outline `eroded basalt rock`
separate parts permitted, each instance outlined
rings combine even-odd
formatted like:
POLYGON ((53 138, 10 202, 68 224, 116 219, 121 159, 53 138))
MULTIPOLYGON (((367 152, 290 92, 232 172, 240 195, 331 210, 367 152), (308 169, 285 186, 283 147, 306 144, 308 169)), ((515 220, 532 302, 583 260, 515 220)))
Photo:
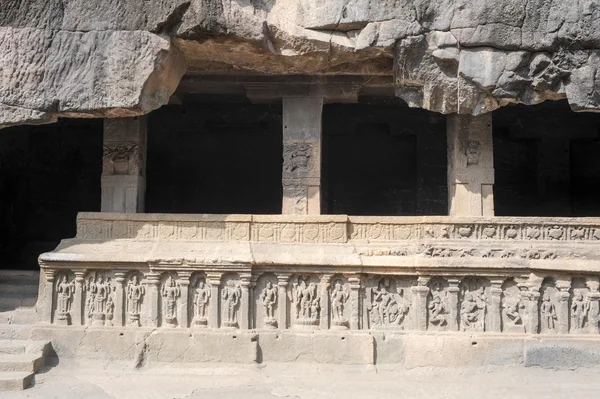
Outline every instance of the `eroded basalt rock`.
POLYGON ((513 102, 533 104, 548 100, 567 98, 573 109, 579 111, 600 111, 600 3, 596 0, 552 0, 460 1, 400 0, 240 0, 229 2, 214 0, 112 0, 108 1, 6 0, 0 10, 0 126, 27 123, 47 123, 61 116, 88 117, 130 116, 146 113, 166 103, 185 72, 191 75, 217 73, 394 75, 396 94, 412 106, 444 113, 481 114, 513 102))

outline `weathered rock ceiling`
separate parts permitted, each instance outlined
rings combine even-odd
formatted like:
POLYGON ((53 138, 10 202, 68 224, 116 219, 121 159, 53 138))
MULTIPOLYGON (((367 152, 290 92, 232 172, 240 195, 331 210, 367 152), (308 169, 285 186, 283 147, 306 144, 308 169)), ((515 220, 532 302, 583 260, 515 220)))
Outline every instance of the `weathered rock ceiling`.
POLYGON ((144 114, 166 103, 184 74, 310 74, 393 75, 396 94, 410 105, 444 113, 480 114, 514 102, 533 104, 549 99, 567 98, 573 109, 579 111, 600 111, 600 0, 178 0, 3 0, 0 9, 0 126, 51 122, 60 116, 83 117, 112 117, 144 114))

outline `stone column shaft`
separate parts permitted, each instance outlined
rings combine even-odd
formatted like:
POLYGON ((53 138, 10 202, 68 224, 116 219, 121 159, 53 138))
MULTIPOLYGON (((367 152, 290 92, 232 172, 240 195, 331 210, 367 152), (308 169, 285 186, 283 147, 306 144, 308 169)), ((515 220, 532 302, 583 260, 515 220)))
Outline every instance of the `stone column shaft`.
POLYGON ((190 326, 189 321, 189 291, 190 279, 191 273, 187 272, 180 272, 178 273, 180 288, 181 286, 181 295, 179 299, 180 302, 178 318, 179 326, 183 328, 187 328, 190 326))
POLYGON ((75 271, 75 291, 73 297, 71 320, 71 323, 76 326, 85 325, 86 318, 84 314, 83 292, 85 271, 75 271))
POLYGON ((557 294, 558 302, 556 308, 557 317, 558 321, 558 327, 557 329, 559 334, 568 334, 569 330, 570 318, 569 305, 571 281, 569 280, 557 280, 556 287, 559 291, 557 294))
POLYGON ((283 170, 282 177, 283 191, 282 214, 316 215, 321 213, 321 158, 322 136, 322 119, 323 97, 283 97, 283 170))
POLYGON ((282 330, 288 328, 288 306, 287 289, 289 282, 290 275, 286 274, 281 274, 277 276, 278 282, 278 302, 277 306, 278 312, 278 328, 282 330))
POLYGON ((353 276, 348 279, 350 286, 350 295, 349 299, 350 305, 350 313, 349 322, 351 330, 358 330, 360 327, 360 298, 361 276, 353 276))
POLYGON ((502 289, 503 279, 495 279, 491 281, 491 298, 489 311, 489 315, 490 325, 486 327, 485 331, 496 332, 502 332, 502 306, 501 302, 502 298, 502 289))
POLYGON ((448 321, 448 331, 459 331, 458 314, 459 310, 458 297, 460 289, 459 286, 460 279, 448 279, 449 286, 448 289, 448 304, 449 310, 448 321))
POLYGON ((43 319, 45 323, 53 324, 53 312, 56 306, 55 301, 55 271, 50 269, 43 269, 42 272, 45 277, 46 281, 46 285, 44 307, 44 314, 43 319))
POLYGON ((113 322, 114 326, 122 326, 126 325, 125 318, 125 297, 124 286, 125 282, 126 272, 115 272, 115 300, 114 317, 113 322))
POLYGON ((330 301, 329 288, 332 275, 324 275, 321 280, 321 299, 320 320, 319 327, 321 330, 325 330, 329 329, 330 322, 329 324, 330 306, 331 308, 330 301))
POLYGON ((449 216, 494 216, 493 192, 494 176, 492 126, 492 114, 488 113, 479 116, 461 115, 447 115, 448 169, 449 216))
POLYGON ((414 303, 413 309, 414 313, 415 329, 421 331, 425 331, 427 328, 427 297, 429 293, 429 288, 425 285, 417 285, 419 286, 410 287, 413 295, 414 303))
POLYGON ((147 282, 148 290, 147 295, 149 312, 148 317, 148 327, 158 327, 159 321, 159 297, 160 275, 156 274, 151 274, 147 276, 147 282))
POLYGON ((250 323, 250 316, 251 306, 250 308, 251 286, 250 275, 245 276, 241 276, 241 280, 242 296, 241 296, 239 312, 240 312, 239 319, 239 329, 247 329, 251 328, 250 323))
POLYGON ((208 328, 218 329, 220 324, 220 293, 221 273, 208 273, 207 276, 207 281, 210 285, 211 293, 211 299, 209 303, 208 320, 208 328))
POLYGON ((101 212, 135 213, 144 211, 145 183, 145 165, 147 122, 147 116, 131 118, 104 119, 104 143, 101 212))

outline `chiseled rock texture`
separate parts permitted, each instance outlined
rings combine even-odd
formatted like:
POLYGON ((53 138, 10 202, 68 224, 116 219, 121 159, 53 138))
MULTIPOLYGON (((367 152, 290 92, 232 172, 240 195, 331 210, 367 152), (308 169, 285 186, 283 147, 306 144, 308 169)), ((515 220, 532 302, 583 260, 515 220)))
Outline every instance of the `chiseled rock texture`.
POLYGON ((301 74, 393 75, 396 94, 412 106, 444 113, 481 114, 512 102, 534 104, 545 100, 567 98, 575 111, 600 111, 600 0, 590 0, 233 0, 3 0, 0 9, 0 126, 54 121, 58 116, 83 117, 131 116, 146 113, 166 103, 183 75, 242 73, 301 74))

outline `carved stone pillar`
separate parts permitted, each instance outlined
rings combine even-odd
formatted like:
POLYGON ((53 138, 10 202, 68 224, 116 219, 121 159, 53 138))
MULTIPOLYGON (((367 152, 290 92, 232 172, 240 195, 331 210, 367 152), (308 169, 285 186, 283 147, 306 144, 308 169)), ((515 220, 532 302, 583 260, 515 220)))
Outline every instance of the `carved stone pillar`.
POLYGON ((448 331, 459 331, 458 315, 459 311, 458 297, 460 289, 459 287, 460 279, 458 278, 448 278, 448 305, 449 309, 448 322, 448 331))
POLYGON ((135 213, 144 211, 145 181, 145 157, 146 149, 147 117, 108 119, 104 119, 104 143, 101 212, 135 213))
POLYGON ((126 325, 125 320, 125 295, 124 288, 125 282, 126 272, 122 271, 116 271, 115 274, 115 302, 113 322, 114 326, 121 326, 126 325))
POLYGON ((239 323, 239 329, 247 329, 251 328, 250 323, 251 301, 250 303, 251 280, 251 276, 248 272, 248 274, 241 274, 241 284, 242 292, 239 311, 240 312, 239 323))
POLYGON ((209 303, 209 313, 208 326, 209 328, 218 329, 220 324, 220 294, 219 290, 220 286, 222 273, 207 273, 207 281, 210 285, 211 293, 211 299, 209 303))
POLYGON ((586 283, 587 286, 590 291, 587 295, 587 300, 589 301, 588 320, 588 330, 590 333, 597 334, 600 332, 599 328, 600 316, 600 294, 599 290, 600 286, 600 281, 598 277, 588 277, 586 283))
POLYGON ((158 327, 159 321, 159 306, 160 278, 160 274, 152 273, 147 276, 148 294, 147 292, 149 313, 148 316, 148 327, 158 327))
POLYGON ((84 278, 86 271, 84 270, 74 271, 75 277, 75 289, 73 297, 71 320, 72 325, 80 326, 85 324, 84 305, 83 300, 84 278))
POLYGON ((413 307, 412 311, 414 315, 413 317, 414 323, 414 329, 421 331, 425 331, 427 328, 427 299, 429 292, 429 288, 427 285, 429 278, 420 276, 418 279, 417 285, 410 288, 413 295, 413 307))
POLYGON ((330 282, 332 275, 330 274, 324 274, 321 279, 321 303, 319 329, 324 330, 329 329, 330 301, 329 290, 330 282))
MULTIPOLYGON (((249 322, 250 326, 249 327, 250 329, 257 328, 256 324, 256 320, 257 316, 259 310, 256 307, 256 296, 255 289, 259 275, 252 275, 250 279, 250 287, 249 291, 250 295, 249 297, 250 309, 249 318, 250 316, 249 322)), ((275 305, 277 308, 279 305, 279 297, 275 305)))
POLYGON ((557 294, 558 301, 556 310, 558 321, 558 327, 557 329, 559 334, 567 334, 569 331, 569 322, 570 324, 569 315, 569 307, 570 291, 571 283, 570 279, 556 279, 556 287, 559 291, 557 294))
POLYGON ((185 328, 189 328, 189 289, 191 272, 178 272, 179 281, 178 281, 181 288, 180 302, 178 318, 180 327, 185 328))
POLYGON ((52 324, 53 320, 53 311, 56 305, 55 302, 55 271, 51 269, 43 269, 42 271, 44 276, 46 280, 45 299, 44 304, 44 312, 43 319, 45 323, 52 324))
POLYGON ((525 326, 526 332, 532 334, 537 334, 539 331, 539 304, 541 295, 539 291, 539 287, 530 286, 528 293, 528 299, 529 299, 527 307, 529 316, 527 322, 525 326))
POLYGON ((492 113, 487 113, 479 116, 461 115, 447 115, 447 122, 449 216, 494 216, 493 192, 494 176, 492 130, 492 113))
POLYGON ((351 330, 356 330, 360 329, 360 316, 361 312, 360 303, 360 297, 361 277, 363 277, 359 275, 349 276, 348 280, 350 287, 350 304, 349 308, 350 312, 349 322, 351 330))
POLYGON ((277 274, 278 284, 278 305, 277 303, 278 311, 278 328, 282 330, 288 328, 288 306, 287 289, 289 282, 290 274, 277 274))
POLYGON ((489 307, 489 318, 490 322, 489 326, 486 326, 486 331, 495 332, 502 332, 502 314, 501 316, 502 308, 501 302, 502 300, 502 285, 505 279, 499 278, 495 279, 491 279, 491 299, 489 307))
POLYGON ((313 215, 321 213, 321 164, 322 120, 323 97, 293 97, 283 97, 283 171, 282 176, 283 190, 282 213, 287 214, 313 215))

